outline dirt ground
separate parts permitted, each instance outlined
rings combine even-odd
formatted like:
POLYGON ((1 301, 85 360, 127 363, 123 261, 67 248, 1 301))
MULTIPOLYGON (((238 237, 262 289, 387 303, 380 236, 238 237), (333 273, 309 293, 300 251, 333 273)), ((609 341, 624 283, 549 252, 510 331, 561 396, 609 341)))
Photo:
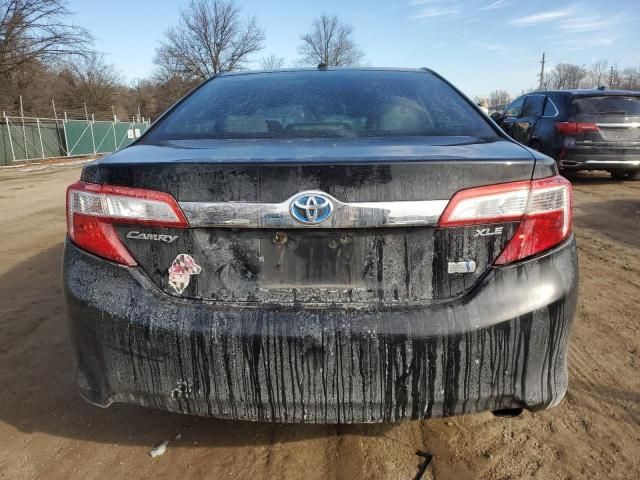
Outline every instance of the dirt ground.
POLYGON ((382 426, 313 426, 258 424, 191 417, 123 405, 100 410, 77 397, 70 372, 72 363, 60 283, 60 268, 64 231, 64 188, 79 176, 78 165, 59 165, 36 169, 18 168, 0 170, 0 478, 252 478, 413 479, 421 459, 415 455, 417 449, 430 451, 435 457, 425 478, 546 479, 640 479, 640 182, 617 182, 604 175, 584 175, 573 179, 575 190, 575 219, 581 270, 579 309, 571 342, 569 391, 563 402, 552 410, 511 419, 498 419, 487 413, 449 419, 382 426), (147 453, 152 446, 179 433, 182 438, 171 443, 163 456, 153 459, 147 453))

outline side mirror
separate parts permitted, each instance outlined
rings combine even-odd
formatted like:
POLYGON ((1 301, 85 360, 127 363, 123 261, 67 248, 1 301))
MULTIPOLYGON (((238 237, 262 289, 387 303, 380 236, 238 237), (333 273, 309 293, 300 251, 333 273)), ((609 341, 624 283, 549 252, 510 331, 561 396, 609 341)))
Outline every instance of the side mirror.
POLYGON ((494 111, 496 112, 491 113, 490 117, 496 122, 499 123, 503 118, 504 117, 503 112, 499 111, 494 111))

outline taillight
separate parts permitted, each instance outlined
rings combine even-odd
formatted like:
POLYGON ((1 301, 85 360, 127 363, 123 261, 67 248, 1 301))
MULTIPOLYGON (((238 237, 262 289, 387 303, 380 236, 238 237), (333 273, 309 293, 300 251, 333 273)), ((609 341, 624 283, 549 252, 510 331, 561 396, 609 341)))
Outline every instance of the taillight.
POLYGON ((549 177, 551 178, 486 186, 462 190, 456 193, 447 206, 439 221, 439 227, 445 227, 511 222, 521 222, 514 234, 494 264, 502 265, 514 262, 542 252, 560 243, 568 237, 571 231, 571 198, 572 192, 570 182, 561 176, 549 177))
POLYGON ((587 132, 598 132, 599 128, 597 124, 593 123, 575 122, 555 122, 555 128, 557 132, 563 135, 570 136, 577 136, 582 133, 587 132))
POLYGON ((67 229, 69 237, 76 245, 90 252, 113 261, 130 266, 137 264, 120 240, 113 226, 114 223, 125 224, 139 224, 160 227, 187 228, 188 223, 176 200, 167 193, 134 188, 76 182, 67 188, 67 229))

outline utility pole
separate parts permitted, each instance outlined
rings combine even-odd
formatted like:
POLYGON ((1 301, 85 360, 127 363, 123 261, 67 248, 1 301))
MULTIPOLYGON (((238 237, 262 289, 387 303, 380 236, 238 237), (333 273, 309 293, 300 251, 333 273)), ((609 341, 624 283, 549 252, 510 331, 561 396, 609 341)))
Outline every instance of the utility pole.
POLYGON ((618 86, 613 84, 615 80, 617 83, 617 64, 616 66, 612 65, 610 69, 609 84, 609 88, 615 88, 618 86))
POLYGON ((540 79, 539 84, 539 90, 543 90, 544 86, 544 79, 545 59, 545 52, 543 52, 541 63, 540 79))

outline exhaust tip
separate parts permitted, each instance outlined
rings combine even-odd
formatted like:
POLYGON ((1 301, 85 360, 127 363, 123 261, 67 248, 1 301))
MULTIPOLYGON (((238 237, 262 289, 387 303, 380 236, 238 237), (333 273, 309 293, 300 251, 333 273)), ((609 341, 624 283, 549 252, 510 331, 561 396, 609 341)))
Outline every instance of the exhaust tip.
POLYGON ((522 408, 508 408, 506 409, 501 409, 492 411, 492 412, 495 417, 504 418, 513 418, 518 417, 522 414, 524 409, 522 408))

